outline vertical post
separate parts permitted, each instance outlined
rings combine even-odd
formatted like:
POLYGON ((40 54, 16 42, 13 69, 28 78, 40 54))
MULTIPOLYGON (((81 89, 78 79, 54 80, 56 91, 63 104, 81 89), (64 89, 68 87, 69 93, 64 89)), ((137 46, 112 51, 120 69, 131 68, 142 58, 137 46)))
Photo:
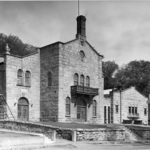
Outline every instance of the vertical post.
POLYGON ((75 142, 76 142, 77 139, 75 138, 77 138, 76 135, 77 132, 76 131, 72 131, 72 141, 75 142))
POLYGON ((53 130, 52 133, 52 140, 55 141, 56 141, 56 130, 53 130))
POLYGON ((120 91, 120 125, 122 122, 122 97, 121 88, 120 91))

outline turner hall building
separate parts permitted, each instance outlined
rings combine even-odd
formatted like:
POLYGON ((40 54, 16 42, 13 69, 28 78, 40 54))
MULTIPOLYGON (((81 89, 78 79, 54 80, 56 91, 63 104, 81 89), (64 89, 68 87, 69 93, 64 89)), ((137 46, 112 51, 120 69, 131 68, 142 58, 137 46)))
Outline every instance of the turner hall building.
POLYGON ((86 35, 86 18, 83 16, 77 16, 77 31, 76 38, 70 41, 65 43, 61 42, 57 42, 40 48, 35 52, 29 55, 21 56, 16 56, 11 53, 11 49, 9 49, 9 45, 6 46, 6 50, 5 54, 1 56, 0 60, 0 93, 1 98, 5 99, 6 103, 1 100, 0 107, 1 105, 0 114, 1 118, 6 118, 4 117, 13 118, 18 120, 41 121, 77 122, 104 123, 103 118, 104 115, 102 107, 103 109, 103 88, 102 65, 102 60, 103 56, 96 51, 87 40, 86 35))

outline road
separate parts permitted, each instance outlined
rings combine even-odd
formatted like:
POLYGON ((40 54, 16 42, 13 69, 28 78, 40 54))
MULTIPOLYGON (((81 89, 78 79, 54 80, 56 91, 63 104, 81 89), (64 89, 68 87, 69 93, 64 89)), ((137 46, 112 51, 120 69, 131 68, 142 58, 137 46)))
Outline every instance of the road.
POLYGON ((65 142, 61 143, 58 142, 53 145, 43 148, 37 149, 35 150, 150 150, 150 144, 141 144, 137 143, 133 144, 103 144, 83 142, 75 142, 77 143, 71 142, 67 142, 63 141, 65 142))

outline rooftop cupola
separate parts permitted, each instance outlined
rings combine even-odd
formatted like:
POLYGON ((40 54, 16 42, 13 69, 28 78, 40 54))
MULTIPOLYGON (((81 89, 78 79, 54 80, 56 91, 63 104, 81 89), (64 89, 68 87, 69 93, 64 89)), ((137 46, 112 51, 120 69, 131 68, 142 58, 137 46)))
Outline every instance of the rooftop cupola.
POLYGON ((85 16, 81 15, 79 16, 78 16, 76 20, 77 20, 77 31, 76 38, 80 38, 84 40, 86 39, 86 20, 85 16))

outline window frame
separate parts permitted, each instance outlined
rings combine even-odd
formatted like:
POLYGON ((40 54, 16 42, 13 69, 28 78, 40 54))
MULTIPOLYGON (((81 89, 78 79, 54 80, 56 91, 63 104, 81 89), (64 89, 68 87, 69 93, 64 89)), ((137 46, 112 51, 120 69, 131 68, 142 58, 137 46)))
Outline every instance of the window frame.
POLYGON ((83 74, 81 75, 80 76, 80 86, 83 86, 84 88, 84 82, 85 78, 83 74))
POLYGON ((88 76, 86 76, 86 87, 90 87, 90 77, 88 76))
POLYGON ((66 109, 65 113, 66 117, 70 117, 71 113, 71 101, 70 97, 67 97, 65 103, 65 109, 66 109))
POLYGON ((118 115, 119 111, 119 105, 117 105, 119 104, 115 105, 115 113, 117 113, 118 115))
POLYGON ((17 74, 17 85, 19 86, 23 86, 24 84, 24 73, 22 69, 18 69, 17 74))
POLYGON ((25 73, 25 86, 30 87, 31 87, 31 73, 28 69, 25 73))
POLYGON ((74 84, 75 86, 79 84, 79 77, 78 73, 75 73, 74 76, 74 84))
POLYGON ((93 117, 97 117, 97 101, 95 100, 93 100, 93 117))

